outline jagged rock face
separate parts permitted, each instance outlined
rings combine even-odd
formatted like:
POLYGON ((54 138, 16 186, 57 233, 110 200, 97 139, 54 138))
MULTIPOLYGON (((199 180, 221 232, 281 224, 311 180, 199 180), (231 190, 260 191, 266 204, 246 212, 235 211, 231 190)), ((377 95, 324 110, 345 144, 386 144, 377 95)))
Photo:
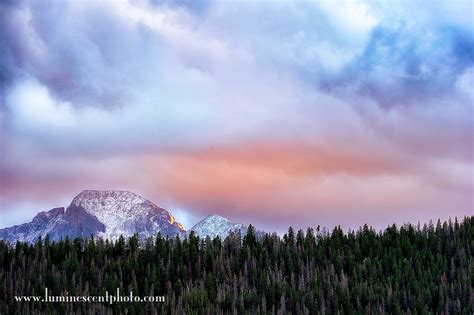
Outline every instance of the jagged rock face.
POLYGON ((236 233, 240 232, 243 237, 247 232, 247 227, 242 224, 238 223, 233 223, 228 220, 227 219, 217 215, 210 215, 199 222, 190 229, 190 231, 194 231, 196 235, 202 238, 209 236, 210 238, 214 238, 218 236, 223 239, 227 236, 232 232, 236 233))
POLYGON ((67 209, 63 217, 64 221, 68 223, 66 224, 59 225, 49 233, 52 239, 59 239, 68 236, 71 238, 79 237, 84 238, 88 238, 94 235, 97 235, 98 232, 105 232, 105 225, 98 220, 96 216, 88 212, 82 207, 71 204, 67 209))
POLYGON ((142 238, 153 237, 159 232, 164 236, 173 237, 177 235, 185 237, 185 231, 182 225, 175 221, 174 217, 166 210, 159 207, 153 203, 133 193, 124 191, 100 191, 86 190, 74 198, 70 206, 64 212, 64 208, 56 208, 46 212, 42 212, 35 216, 32 222, 0 230, 0 238, 12 242, 20 241, 35 242, 40 236, 44 238, 48 235, 51 240, 58 240, 67 236, 71 238, 80 237, 87 238, 93 236, 114 240, 120 236, 129 237, 136 233, 142 238))

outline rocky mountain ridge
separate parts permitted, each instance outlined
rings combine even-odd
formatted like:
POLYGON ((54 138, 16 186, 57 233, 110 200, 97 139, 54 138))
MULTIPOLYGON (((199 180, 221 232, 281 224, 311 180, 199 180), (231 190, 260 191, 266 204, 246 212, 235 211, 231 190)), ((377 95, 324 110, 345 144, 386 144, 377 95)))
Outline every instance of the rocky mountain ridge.
MULTIPOLYGON (((13 243, 20 241, 32 243, 40 237, 44 239, 48 236, 52 240, 58 240, 66 237, 73 238, 78 237, 87 238, 92 237, 115 240, 121 236, 128 237, 137 234, 142 239, 155 236, 159 233, 164 236, 171 237, 179 236, 185 237, 186 231, 181 223, 177 222, 171 213, 148 200, 132 192, 113 190, 106 191, 90 190, 84 190, 74 198, 67 208, 62 207, 38 213, 31 222, 6 228, 0 229, 0 239, 13 243)), ((247 227, 239 223, 233 223, 226 219, 217 215, 210 215, 195 225, 189 230, 201 237, 209 236, 213 239, 216 235, 225 238, 230 232, 240 232, 243 236, 247 231, 247 227)))

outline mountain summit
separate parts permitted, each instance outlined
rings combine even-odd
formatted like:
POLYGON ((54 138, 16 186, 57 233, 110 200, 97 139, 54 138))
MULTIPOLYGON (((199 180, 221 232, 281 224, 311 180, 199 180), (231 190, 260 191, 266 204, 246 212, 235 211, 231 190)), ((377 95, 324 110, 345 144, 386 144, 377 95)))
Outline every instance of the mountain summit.
POLYGON ((74 198, 69 208, 77 208, 84 209, 95 217, 105 225, 105 231, 100 231, 97 235, 106 238, 115 239, 122 235, 126 237, 138 233, 140 237, 145 237, 154 236, 159 232, 164 236, 176 236, 176 234, 183 236, 185 232, 183 226, 166 210, 134 193, 126 191, 105 191, 85 190, 74 198))
POLYGON ((218 215, 213 214, 208 216, 204 219, 199 222, 190 229, 190 231, 194 231, 196 235, 202 238, 208 236, 212 238, 219 236, 220 238, 224 238, 232 232, 239 232, 244 236, 247 232, 248 228, 244 225, 239 223, 235 223, 231 222, 227 219, 218 215))
POLYGON ((159 232, 164 236, 173 237, 177 235, 184 236, 185 230, 168 211, 134 193, 126 191, 108 191, 86 190, 75 197, 67 209, 61 208, 53 209, 47 212, 42 212, 35 216, 30 223, 15 226, 8 228, 0 229, 0 238, 12 242, 20 241, 33 242, 40 237, 44 238, 48 236, 53 240, 68 237, 86 237, 94 236, 114 240, 120 236, 129 237, 136 233, 142 238, 153 237, 159 232))

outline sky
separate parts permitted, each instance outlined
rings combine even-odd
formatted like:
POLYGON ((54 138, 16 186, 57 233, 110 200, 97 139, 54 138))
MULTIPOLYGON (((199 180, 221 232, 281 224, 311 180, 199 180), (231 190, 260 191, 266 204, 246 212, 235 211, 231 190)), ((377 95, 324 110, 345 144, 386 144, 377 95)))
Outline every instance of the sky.
POLYGON ((168 209, 187 229, 210 213, 270 231, 285 231, 290 225, 296 228, 339 225, 354 229, 367 222, 379 230, 393 223, 420 222, 474 214, 474 12, 473 1, 193 1, 189 0, 41 1, 7 1, 0 1, 0 227, 29 222, 36 213, 60 206, 67 207, 75 195, 86 189, 132 191, 168 209))

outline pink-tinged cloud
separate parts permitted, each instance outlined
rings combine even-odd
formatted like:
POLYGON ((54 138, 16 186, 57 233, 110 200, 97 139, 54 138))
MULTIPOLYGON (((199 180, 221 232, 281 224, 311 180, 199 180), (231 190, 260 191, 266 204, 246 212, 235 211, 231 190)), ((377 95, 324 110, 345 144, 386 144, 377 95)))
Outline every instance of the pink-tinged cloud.
POLYGON ((342 224, 347 227, 353 227, 368 222, 380 227, 391 222, 402 222, 451 216, 461 216, 471 211, 473 184, 471 174, 462 172, 469 171, 469 165, 450 163, 439 165, 429 165, 419 160, 408 160, 404 157, 382 152, 354 152, 347 148, 319 148, 303 143, 284 143, 278 144, 252 143, 203 150, 173 153, 151 153, 134 156, 123 156, 94 160, 72 158, 66 159, 45 158, 40 168, 23 165, 26 171, 4 179, 2 192, 9 197, 8 202, 14 204, 15 200, 39 201, 50 204, 54 200, 64 200, 83 189, 123 189, 137 192, 170 209, 185 209, 197 218, 210 213, 216 213, 246 222, 255 222, 269 229, 283 229, 285 224, 299 227, 342 224))

